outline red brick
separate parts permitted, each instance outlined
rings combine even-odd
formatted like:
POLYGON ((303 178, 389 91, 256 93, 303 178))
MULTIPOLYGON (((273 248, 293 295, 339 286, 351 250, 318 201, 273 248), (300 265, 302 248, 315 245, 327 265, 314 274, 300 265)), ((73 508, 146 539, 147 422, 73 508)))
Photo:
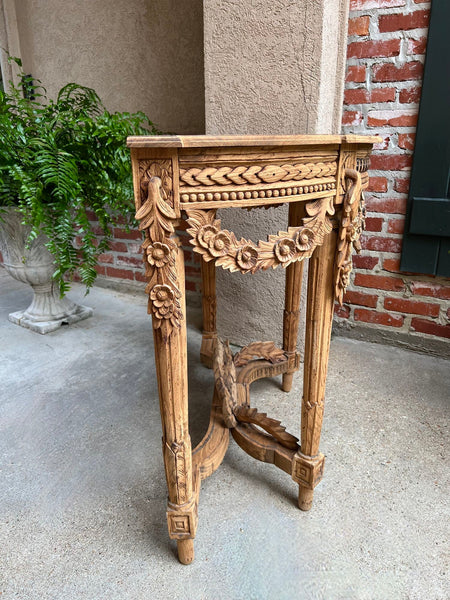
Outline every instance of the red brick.
POLYGON ((410 286, 411 290, 414 295, 430 296, 431 297, 450 300, 450 282, 448 286, 444 286, 439 284, 427 283, 416 282, 412 282, 410 286))
POLYGON ((112 267, 107 267, 106 270, 106 275, 111 277, 124 279, 128 279, 132 280, 134 279, 133 272, 132 270, 119 269, 112 267))
POLYGON ((450 324, 443 325, 424 319, 417 318, 413 318, 411 322, 411 329, 418 332, 436 336, 446 338, 450 338, 450 324))
POLYGON ((343 305, 342 307, 338 305, 335 305, 335 315, 341 318, 348 318, 350 314, 350 307, 347 305, 343 305))
POLYGON ((361 88, 354 89, 346 89, 344 92, 344 104, 350 105, 366 103, 370 103, 370 94, 368 90, 361 88))
POLYGON ((421 86, 410 88, 406 88, 400 91, 399 98, 400 103, 419 103, 421 96, 421 86))
POLYGON ((407 55, 418 55, 426 53, 427 39, 426 37, 422 37, 418 39, 411 38, 407 40, 407 55))
POLYGON ((354 89, 346 89, 344 93, 344 103, 348 105, 361 104, 376 102, 389 102, 395 100, 396 92, 395 88, 377 88, 370 92, 368 90, 361 88, 356 88, 354 89))
POLYGON ((366 203, 366 207, 369 212, 378 212, 392 214, 406 214, 406 206, 407 202, 406 198, 382 199, 372 197, 368 196, 366 203))
POLYGON ((398 218, 400 219, 394 219, 389 221, 388 226, 388 233, 398 234, 402 234, 404 231, 404 224, 405 222, 403 218, 398 218))
POLYGON ((363 10, 371 9, 398 7, 405 6, 406 0, 350 0, 350 11, 363 10))
POLYGON ((405 285, 402 279, 386 276, 379 275, 365 274, 357 272, 355 275, 354 283, 358 286, 385 290, 396 291, 400 291, 404 289, 405 285))
POLYGON ((412 127, 417 125, 417 110, 412 109, 403 111, 399 110, 385 110, 371 111, 368 113, 367 124, 371 127, 379 127, 388 125, 398 127, 412 127))
POLYGON ((372 90, 371 97, 371 102, 390 102, 395 101, 396 95, 396 89, 392 87, 385 88, 376 88, 372 90))
POLYGON ((400 327, 403 325, 404 317, 399 315, 391 315, 387 313, 382 313, 380 312, 357 308, 354 312, 355 321, 361 321, 369 323, 394 327, 400 327))
POLYGON ((379 261, 378 257, 366 256, 358 255, 354 254, 352 258, 353 264, 355 268, 362 269, 371 270, 377 265, 379 261))
POLYGON ((390 136, 385 134, 382 134, 378 132, 377 135, 382 138, 382 142, 374 144, 374 150, 381 150, 383 151, 388 149, 390 140, 390 136))
POLYGON ((347 67, 346 83, 347 82, 361 83, 365 82, 366 74, 366 67, 362 65, 352 65, 347 67))
POLYGON ((407 194, 409 190, 410 179, 404 178, 399 178, 395 180, 394 185, 394 189, 396 192, 403 193, 407 194))
POLYGON ((400 272, 400 259, 389 258, 385 258, 383 262, 383 269, 389 272, 398 273, 400 272))
POLYGON ((374 192, 386 192, 387 190, 387 178, 385 177, 369 177, 369 185, 368 190, 374 192))
POLYGON ((386 63, 374 66, 372 80, 375 82, 401 81, 414 80, 421 80, 423 73, 423 66, 421 62, 417 61, 413 61, 405 64, 399 67, 392 63, 386 63))
POLYGON ((374 236, 368 237, 364 236, 361 243, 363 248, 370 250, 382 252, 392 252, 397 253, 401 251, 402 244, 402 240, 397 238, 390 238, 374 236))
POLYGON ((381 15, 378 20, 380 33, 401 31, 428 27, 429 19, 429 10, 419 10, 408 14, 397 13, 393 14, 381 15))
POLYGON ((378 297, 377 295, 366 294, 356 291, 349 291, 345 292, 344 301, 349 303, 372 308, 376 308, 378 297))
POLYGON ((383 218, 375 217, 366 217, 365 228, 367 231, 374 232, 379 232, 381 231, 384 219, 383 218))
POLYGON ((94 211, 90 210, 86 210, 86 215, 90 221, 98 221, 97 216, 94 211))
POLYGON ((353 42, 347 45, 347 58, 363 58, 386 57, 398 56, 400 52, 400 39, 389 39, 391 40, 377 41, 369 41, 353 42))
POLYGON ((109 248, 111 251, 120 252, 127 252, 128 248, 126 244, 124 242, 112 241, 109 244, 109 248))
POLYGON ((368 35, 369 31, 369 24, 370 18, 367 14, 366 16, 362 16, 349 19, 348 30, 348 35, 350 36, 354 35, 361 36, 368 35))
POLYGON ((91 224, 91 229, 93 233, 97 236, 101 237, 105 234, 104 233, 102 229, 99 225, 91 224))
POLYGON ((197 291, 196 288, 196 283, 188 280, 186 280, 185 283, 185 289, 189 291, 193 291, 193 292, 197 291))
POLYGON ((136 230, 132 230, 128 232, 126 230, 115 228, 113 233, 115 238, 123 239, 136 240, 142 240, 142 234, 140 231, 136 230))
MULTIPOLYGON (((94 268, 98 275, 106 275, 106 269, 105 267, 100 265, 96 265, 94 268)), ((80 281, 80 279, 78 275, 77 276, 77 281, 80 281)))
POLYGON ((399 154, 395 155, 381 154, 375 154, 371 156, 370 163, 370 168, 373 170, 381 170, 396 171, 410 168, 412 163, 412 156, 408 154, 399 154))
POLYGON ((142 267, 143 263, 143 261, 142 257, 137 257, 125 255, 119 255, 116 260, 116 264, 120 266, 125 266, 125 267, 129 266, 134 267, 142 267))
POLYGON ((398 146, 403 149, 412 150, 414 150, 415 138, 415 133, 399 133, 398 138, 398 146))
POLYGON ((148 281, 143 271, 135 271, 134 274, 134 279, 137 281, 147 283, 148 281))
POLYGON ((343 112, 342 123, 344 125, 359 125, 362 121, 362 113, 358 111, 345 111, 343 112))
POLYGON ((109 254, 106 253, 99 255, 98 259, 100 263, 107 263, 111 264, 114 262, 114 258, 112 254, 109 254))
POLYGON ((385 298, 384 303, 384 308, 397 312, 433 317, 438 317, 440 309, 439 305, 425 302, 415 301, 403 298, 385 298))

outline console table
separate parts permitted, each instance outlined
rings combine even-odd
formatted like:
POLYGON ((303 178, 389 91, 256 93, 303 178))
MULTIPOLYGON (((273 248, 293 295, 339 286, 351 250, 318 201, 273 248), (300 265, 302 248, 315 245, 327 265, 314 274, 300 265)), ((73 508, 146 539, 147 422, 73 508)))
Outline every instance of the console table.
POLYGON ((142 245, 149 298, 148 310, 152 317, 163 436, 162 445, 168 491, 167 519, 170 538, 177 540, 179 561, 186 564, 193 561, 200 482, 218 468, 227 450, 230 433, 242 449, 258 460, 274 464, 290 475, 299 487, 299 506, 303 511, 311 508, 314 488, 322 478, 325 457, 318 451, 324 407, 324 395, 334 302, 342 302, 351 269, 351 247, 359 248, 359 238, 364 222, 361 192, 368 184, 369 154, 378 137, 325 135, 321 136, 192 136, 130 137, 137 220, 145 238, 142 245), (283 347, 278 349, 272 341, 254 342, 233 355, 228 344, 216 336, 215 266, 244 274, 279 267, 286 268, 286 289, 283 319, 283 347), (205 365, 214 369, 215 387, 208 431, 196 448, 192 450, 188 427, 188 403, 184 268, 183 253, 175 231, 186 218, 190 242, 201 258, 203 323, 201 359, 205 365), (290 391, 294 372, 299 368, 300 355, 296 347, 303 262, 309 258, 303 392, 300 442, 277 421, 251 406, 249 388, 255 379, 282 375, 282 390, 290 391), (289 203, 289 223, 262 241, 237 238, 233 232, 222 228, 216 212, 220 207, 253 208, 289 203))

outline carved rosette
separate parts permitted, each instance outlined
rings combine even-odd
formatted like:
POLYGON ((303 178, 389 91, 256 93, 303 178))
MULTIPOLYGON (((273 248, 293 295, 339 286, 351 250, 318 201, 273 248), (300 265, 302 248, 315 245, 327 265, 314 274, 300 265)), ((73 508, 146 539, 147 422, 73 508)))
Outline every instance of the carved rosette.
POLYGON ((342 305, 345 291, 349 283, 349 279, 352 268, 351 252, 353 246, 358 254, 361 250, 360 239, 361 234, 364 229, 365 219, 365 212, 364 201, 361 188, 361 177, 359 172, 353 169, 345 169, 345 179, 351 183, 345 185, 347 190, 345 194, 339 231, 337 245, 337 251, 335 263, 335 296, 340 305, 342 305))
POLYGON ((176 243, 172 237, 174 233, 173 220, 177 218, 173 206, 173 198, 171 184, 171 161, 166 160, 157 162, 141 161, 140 168, 140 192, 141 204, 136 213, 136 219, 140 221, 139 229, 145 231, 145 239, 142 245, 146 276, 148 280, 146 291, 149 295, 149 302, 148 311, 153 317, 153 325, 155 329, 162 328, 164 335, 169 337, 174 327, 180 327, 180 322, 183 317, 180 301, 181 295, 178 285, 175 258, 178 248, 176 243))
POLYGON ((284 268, 293 262, 310 257, 317 246, 323 244, 324 237, 332 231, 332 221, 330 217, 334 215, 333 197, 326 197, 306 204, 306 212, 308 216, 303 219, 303 225, 297 228, 291 227, 286 232, 282 231, 268 237, 268 241, 260 241, 256 244, 250 240, 242 239, 238 241, 233 232, 221 229, 219 220, 215 220, 215 211, 187 210, 189 227, 187 231, 191 236, 191 243, 194 247, 194 251, 200 254, 206 262, 216 260, 216 265, 231 271, 239 271, 243 273, 254 273, 259 270, 264 270, 282 265, 284 268))

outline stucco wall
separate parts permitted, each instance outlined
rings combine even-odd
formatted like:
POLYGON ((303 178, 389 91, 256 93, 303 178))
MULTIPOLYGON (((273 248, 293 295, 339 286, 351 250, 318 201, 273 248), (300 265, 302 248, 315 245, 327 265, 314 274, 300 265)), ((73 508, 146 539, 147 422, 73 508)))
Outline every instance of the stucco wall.
MULTIPOLYGON (((73 3, 66 0, 15 0, 18 35, 25 71, 42 80, 51 95, 61 86, 71 80, 96 89, 110 110, 143 110, 162 130, 180 133, 204 133, 204 125, 202 0, 183 2, 173 0, 79 0, 73 3)), ((3 0, 4 9, 10 13, 14 0, 3 0)))
MULTIPOLYGON (((238 0, 208 0, 204 7, 205 89, 206 132, 212 134, 259 134, 330 133, 339 132, 344 78, 347 19, 347 0, 306 0, 302 2, 289 0, 255 0, 245 3, 238 0)), ((218 270, 219 307, 218 320, 220 334, 241 345, 255 339, 273 339, 281 343, 282 312, 284 304, 284 273, 282 269, 245 277, 218 270)), ((219 214, 227 228, 250 237, 256 241, 285 227, 287 220, 287 206, 275 209, 247 211, 223 210, 219 214)))

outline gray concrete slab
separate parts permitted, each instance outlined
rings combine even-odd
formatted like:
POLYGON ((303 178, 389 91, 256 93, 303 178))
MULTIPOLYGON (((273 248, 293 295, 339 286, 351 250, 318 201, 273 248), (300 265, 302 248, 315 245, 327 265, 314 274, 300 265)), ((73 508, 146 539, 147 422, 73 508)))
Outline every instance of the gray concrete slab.
MULTIPOLYGON (((153 357, 151 325, 145 309, 146 297, 96 288, 85 299, 78 285, 70 296, 94 308, 95 317, 44 336, 23 329, 7 321, 8 312, 26 307, 30 292, 0 270, 0 590, 2 599, 38 600, 93 599, 201 599, 448 600, 449 497, 447 452, 450 385, 449 361, 390 347, 336 337, 332 342, 322 449, 327 456, 324 479, 316 490, 314 508, 307 514, 296 509, 296 486, 287 475, 272 466, 256 462, 232 442, 221 469, 202 484, 195 563, 181 566, 175 558, 175 544, 168 539, 165 522, 166 492, 160 446, 161 431, 153 357)), ((212 389, 212 374, 198 363, 200 336, 195 314, 189 333, 191 422, 194 441, 199 441, 207 422, 212 389)), ((254 405, 281 419, 294 433, 299 427, 300 373, 290 394, 281 393, 278 379, 255 382, 252 396, 254 405)))

